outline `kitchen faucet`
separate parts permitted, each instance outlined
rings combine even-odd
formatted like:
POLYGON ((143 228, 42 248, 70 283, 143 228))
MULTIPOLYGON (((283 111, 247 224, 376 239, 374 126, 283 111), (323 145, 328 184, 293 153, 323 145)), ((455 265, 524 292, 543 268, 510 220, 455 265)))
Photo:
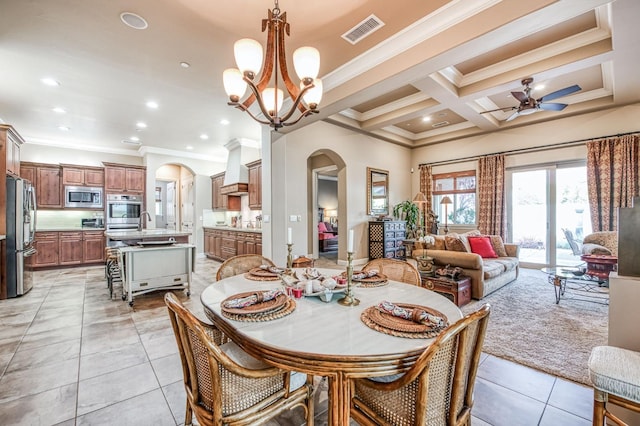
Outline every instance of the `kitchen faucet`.
POLYGON ((150 214, 148 211, 144 211, 140 213, 140 214, 137 231, 142 231, 142 228, 143 216, 146 214, 148 221, 152 221, 150 214))

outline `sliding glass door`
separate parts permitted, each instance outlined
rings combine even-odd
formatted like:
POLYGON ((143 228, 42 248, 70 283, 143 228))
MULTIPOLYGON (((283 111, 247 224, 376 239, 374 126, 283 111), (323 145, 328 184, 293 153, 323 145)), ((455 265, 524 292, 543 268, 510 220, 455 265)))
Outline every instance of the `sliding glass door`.
POLYGON ((570 266, 582 263, 580 256, 580 249, 583 236, 591 232, 587 194, 586 173, 586 165, 579 163, 546 165, 543 167, 509 170, 507 174, 509 229, 509 240, 520 244, 520 260, 524 267, 561 266, 570 266))

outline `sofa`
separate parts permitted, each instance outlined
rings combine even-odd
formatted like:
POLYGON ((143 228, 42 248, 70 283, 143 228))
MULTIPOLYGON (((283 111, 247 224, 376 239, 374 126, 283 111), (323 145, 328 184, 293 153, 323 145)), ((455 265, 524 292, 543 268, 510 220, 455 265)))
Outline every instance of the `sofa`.
POLYGON ((414 259, 423 256, 433 257, 436 268, 442 266, 459 267, 463 269, 463 274, 471 278, 471 296, 475 299, 480 299, 513 281, 519 276, 519 245, 515 244, 504 243, 501 237, 494 235, 484 236, 478 231, 471 231, 463 234, 451 233, 444 235, 434 235, 434 242, 425 249, 419 241, 415 245, 411 255, 414 259))
POLYGON ((319 251, 322 252, 333 251, 338 249, 338 236, 337 232, 330 223, 326 222, 318 222, 318 229, 319 251))

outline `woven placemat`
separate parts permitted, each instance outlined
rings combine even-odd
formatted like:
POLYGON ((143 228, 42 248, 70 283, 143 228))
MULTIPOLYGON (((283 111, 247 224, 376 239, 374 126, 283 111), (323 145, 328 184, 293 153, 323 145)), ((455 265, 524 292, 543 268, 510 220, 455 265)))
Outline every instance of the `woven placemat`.
POLYGON ((353 281, 354 285, 359 288, 370 288, 379 287, 383 286, 388 285, 388 280, 383 280, 385 281, 371 282, 353 281))
POLYGON ((251 296, 259 292, 260 291, 251 291, 247 292, 242 292, 227 298, 221 304, 221 311, 231 314, 241 314, 241 315, 262 313, 274 311, 284 306, 288 297, 282 293, 274 299, 257 303, 241 308, 233 308, 225 307, 225 303, 230 300, 243 298, 251 296))
POLYGON ((276 275, 262 276, 255 275, 250 272, 246 272, 245 274, 244 272, 244 277, 250 280, 255 281, 276 281, 280 280, 280 277, 276 275))
POLYGON ((286 303, 282 306, 272 311, 262 313, 250 314, 235 314, 222 311, 222 315, 229 319, 245 322, 258 322, 274 320, 288 315, 294 311, 296 307, 296 302, 288 297, 286 303))
POLYGON ((437 310, 424 306, 400 303, 395 303, 396 305, 406 309, 416 309, 423 310, 432 315, 445 319, 445 325, 440 327, 432 325, 417 323, 413 321, 398 317, 379 311, 376 306, 372 306, 364 310, 361 315, 361 320, 370 328, 380 332, 398 337, 411 338, 431 338, 435 337, 449 324, 446 316, 437 310))
MULTIPOLYGON (((384 285, 388 283, 388 277, 383 274, 379 273, 370 277, 358 279, 352 277, 352 282, 358 284, 363 287, 375 287, 380 285, 384 285)), ((347 274, 346 271, 341 274, 342 278, 347 278, 347 274)), ((353 274, 354 275, 366 272, 364 271, 354 271, 353 274)))

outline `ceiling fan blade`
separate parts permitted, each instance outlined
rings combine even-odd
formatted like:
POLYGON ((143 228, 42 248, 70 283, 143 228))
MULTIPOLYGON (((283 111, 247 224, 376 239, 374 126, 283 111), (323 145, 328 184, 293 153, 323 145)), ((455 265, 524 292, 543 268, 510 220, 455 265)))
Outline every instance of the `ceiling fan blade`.
POLYGON ((501 111, 505 111, 514 110, 518 108, 516 107, 503 107, 505 108, 500 108, 487 111, 483 111, 479 113, 482 114, 496 112, 501 111))
POLYGON ((538 107, 543 110, 556 111, 560 111, 567 107, 567 104, 555 103, 540 103, 539 102, 538 107))
POLYGON ((517 111, 515 112, 504 121, 510 121, 514 119, 519 116, 519 112, 517 111))
POLYGON ((572 85, 574 86, 567 87, 563 89, 550 93, 538 99, 538 102, 545 102, 549 101, 566 96, 582 89, 579 85, 572 85))
POLYGON ((512 96, 521 102, 525 102, 528 100, 528 96, 525 93, 521 92, 511 92, 512 96))

